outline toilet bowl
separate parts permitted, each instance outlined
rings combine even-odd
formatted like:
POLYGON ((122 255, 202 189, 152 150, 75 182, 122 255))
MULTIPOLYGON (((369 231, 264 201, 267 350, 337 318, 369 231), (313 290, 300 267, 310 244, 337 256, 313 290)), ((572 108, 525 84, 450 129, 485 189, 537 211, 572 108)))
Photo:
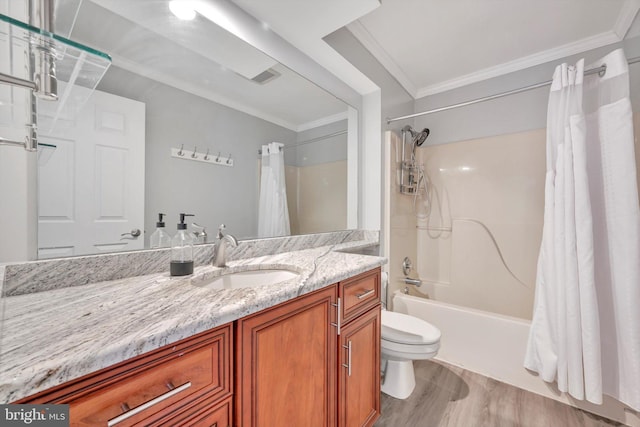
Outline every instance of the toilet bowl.
POLYGON ((381 359, 384 378, 381 387, 381 391, 388 395, 400 399, 407 399, 415 388, 415 376, 413 366, 413 360, 420 360, 431 359, 436 355, 440 345, 441 332, 438 328, 418 318, 400 313, 383 310, 381 317, 381 359))

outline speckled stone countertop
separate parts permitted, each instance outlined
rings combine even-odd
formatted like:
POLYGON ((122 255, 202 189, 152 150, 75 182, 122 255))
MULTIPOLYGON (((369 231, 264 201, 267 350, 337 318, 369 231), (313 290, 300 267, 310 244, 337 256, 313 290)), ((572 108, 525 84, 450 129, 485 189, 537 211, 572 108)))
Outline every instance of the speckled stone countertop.
POLYGON ((197 267, 192 277, 172 278, 165 272, 3 298, 4 314, 2 340, 0 344, 0 403, 8 403, 210 329, 382 265, 386 262, 386 258, 345 253, 336 250, 359 245, 355 242, 232 261, 224 269, 207 266, 197 267), (248 288, 211 290, 195 285, 203 280, 232 271, 283 268, 298 272, 299 276, 276 285, 248 288))

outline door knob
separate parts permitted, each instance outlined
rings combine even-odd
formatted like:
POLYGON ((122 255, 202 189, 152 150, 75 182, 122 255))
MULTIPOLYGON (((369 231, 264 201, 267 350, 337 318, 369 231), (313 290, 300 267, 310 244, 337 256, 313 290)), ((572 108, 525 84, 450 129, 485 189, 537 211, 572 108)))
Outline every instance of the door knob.
POLYGON ((132 229, 131 232, 121 234, 121 237, 127 236, 131 236, 134 238, 136 238, 140 236, 141 234, 141 230, 139 229, 132 229))

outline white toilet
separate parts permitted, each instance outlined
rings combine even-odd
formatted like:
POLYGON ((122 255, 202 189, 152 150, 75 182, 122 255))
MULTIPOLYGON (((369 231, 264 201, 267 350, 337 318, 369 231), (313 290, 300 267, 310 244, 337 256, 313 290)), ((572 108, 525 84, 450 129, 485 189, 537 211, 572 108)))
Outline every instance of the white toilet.
POLYGON ((381 317, 381 350, 382 368, 384 372, 384 379, 380 390, 388 395, 400 399, 407 399, 415 388, 415 378, 413 366, 413 360, 423 360, 432 358, 437 354, 440 344, 441 333, 439 329, 425 321, 409 315, 383 310, 381 317))

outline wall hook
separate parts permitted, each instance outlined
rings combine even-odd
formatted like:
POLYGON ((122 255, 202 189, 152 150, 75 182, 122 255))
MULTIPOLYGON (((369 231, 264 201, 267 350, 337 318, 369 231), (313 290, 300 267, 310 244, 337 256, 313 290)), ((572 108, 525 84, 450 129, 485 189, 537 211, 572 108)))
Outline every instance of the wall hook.
POLYGON ((221 156, 221 151, 218 152, 217 156, 211 156, 209 147, 206 152, 198 152, 196 146, 193 151, 189 150, 188 156, 184 149, 184 144, 179 148, 171 148, 170 152, 172 157, 186 160, 195 161, 218 165, 219 166, 234 167, 234 161, 230 152, 229 157, 221 156))

